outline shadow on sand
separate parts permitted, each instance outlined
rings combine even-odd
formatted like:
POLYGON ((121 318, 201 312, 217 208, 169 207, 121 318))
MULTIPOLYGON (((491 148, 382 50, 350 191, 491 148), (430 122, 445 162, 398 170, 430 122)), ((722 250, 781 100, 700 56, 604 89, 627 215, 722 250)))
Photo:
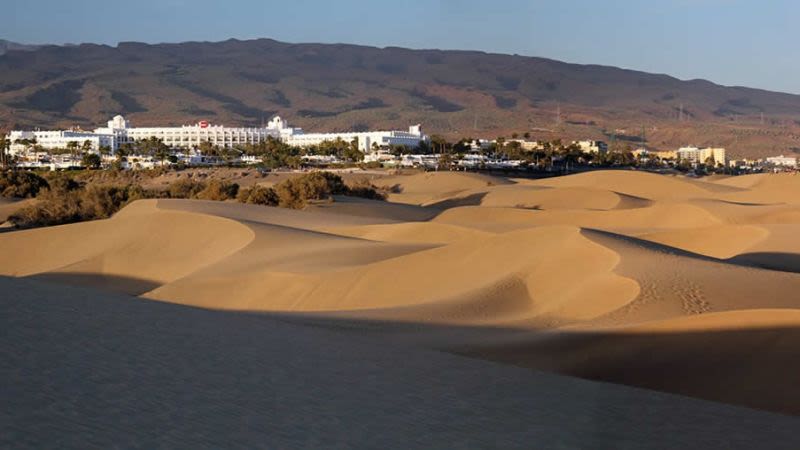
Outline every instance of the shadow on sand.
POLYGON ((116 293, 120 293, 137 296, 158 288, 162 284, 149 280, 131 277, 92 273, 47 272, 47 273, 33 275, 27 278, 72 286, 78 286, 95 288, 116 293))
POLYGON ((534 331, 521 329, 480 326, 464 326, 388 321, 328 316, 323 314, 267 314, 272 318, 295 323, 384 338, 394 342, 436 349, 465 356, 588 379, 627 385, 793 415, 800 415, 800 386, 797 382, 800 366, 797 350, 800 346, 800 327, 742 328, 684 332, 602 332, 534 331))
POLYGON ((643 336, 534 333, 511 329, 360 320, 319 315, 271 314, 213 311, 33 280, 0 277, 0 313, 3 323, 0 381, 5 388, 0 413, 0 446, 20 448, 111 446, 218 448, 222 447, 331 448, 610 448, 625 449, 700 448, 798 448, 797 418, 530 370, 516 366, 533 367, 715 399, 718 393, 730 393, 729 402, 797 414, 797 329, 643 336), (470 359, 429 349, 443 349, 470 359))

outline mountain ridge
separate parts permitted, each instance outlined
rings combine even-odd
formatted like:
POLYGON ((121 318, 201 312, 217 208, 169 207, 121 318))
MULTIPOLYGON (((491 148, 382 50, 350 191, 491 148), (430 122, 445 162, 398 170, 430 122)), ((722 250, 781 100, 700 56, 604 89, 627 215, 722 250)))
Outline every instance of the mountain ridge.
POLYGON ((23 44, 19 43, 8 40, 0 39, 0 56, 4 54, 9 51, 33 51, 41 47, 37 45, 33 45, 23 44))

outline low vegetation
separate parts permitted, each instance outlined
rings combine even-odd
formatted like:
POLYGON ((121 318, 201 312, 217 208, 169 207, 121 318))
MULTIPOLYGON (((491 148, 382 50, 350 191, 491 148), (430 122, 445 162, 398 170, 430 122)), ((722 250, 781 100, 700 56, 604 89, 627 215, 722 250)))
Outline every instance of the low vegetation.
POLYGON ((168 198, 187 199, 196 199, 222 201, 236 198, 239 190, 239 185, 235 183, 231 183, 219 180, 212 180, 208 182, 184 178, 173 182, 169 186, 166 193, 168 198))
POLYGON ((274 188, 258 186, 240 191, 237 200, 242 203, 257 204, 295 209, 301 209, 313 201, 332 201, 334 195, 346 195, 378 200, 384 200, 386 195, 366 180, 359 181, 351 185, 347 185, 340 176, 329 172, 313 172, 285 180, 278 184, 274 188))
POLYGON ((107 185, 103 186, 97 185, 84 186, 69 180, 43 190, 37 197, 37 202, 22 208, 11 215, 8 220, 18 228, 27 228, 56 225, 76 222, 108 218, 129 202, 145 198, 151 198, 154 194, 134 185, 119 186, 107 185))
POLYGON ((343 195, 347 193, 347 188, 340 176, 329 172, 314 172, 288 179, 278 184, 274 188, 277 194, 279 201, 278 206, 287 208, 298 209, 305 207, 309 200, 331 200, 333 195, 343 195))
POLYGON ((5 197, 28 198, 36 197, 40 191, 49 187, 47 180, 37 174, 30 172, 8 170, 0 172, 0 196, 5 197))
POLYGON ((236 198, 239 190, 239 185, 235 183, 231 183, 218 180, 212 180, 206 184, 205 188, 196 194, 196 199, 223 201, 236 198))
POLYGON ((208 181, 186 177, 173 181, 165 190, 146 189, 131 179, 110 177, 107 182, 97 182, 87 181, 70 174, 52 174, 49 180, 29 172, 4 172, 0 178, 0 191, 4 196, 19 197, 36 197, 37 201, 22 208, 7 218, 16 228, 28 228, 63 224, 108 218, 130 202, 141 199, 162 198, 197 199, 219 201, 236 200, 242 203, 298 209, 302 209, 312 202, 332 202, 335 195, 348 195, 380 200, 385 199, 385 193, 364 179, 347 185, 340 176, 329 172, 310 172, 285 180, 272 187, 256 186, 240 189, 238 184, 216 179, 208 181))
POLYGON ((184 178, 173 182, 169 185, 167 192, 170 198, 176 198, 185 199, 194 198, 206 188, 205 183, 188 178, 184 178))
POLYGON ((278 196, 274 189, 257 185, 250 188, 240 189, 237 195, 237 201, 248 204, 256 204, 270 206, 277 206, 279 202, 278 196))
POLYGON ((347 186, 349 196, 360 197, 373 200, 385 200, 390 192, 391 188, 379 188, 373 185, 372 183, 365 179, 361 179, 352 183, 347 186))

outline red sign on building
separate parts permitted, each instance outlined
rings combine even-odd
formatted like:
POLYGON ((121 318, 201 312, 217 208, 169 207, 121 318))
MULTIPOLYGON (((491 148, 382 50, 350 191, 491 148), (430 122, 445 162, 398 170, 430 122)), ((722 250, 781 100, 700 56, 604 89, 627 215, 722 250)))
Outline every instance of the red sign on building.
POLYGON ((207 128, 209 126, 209 122, 205 120, 203 120, 198 123, 198 124, 200 128, 207 128))

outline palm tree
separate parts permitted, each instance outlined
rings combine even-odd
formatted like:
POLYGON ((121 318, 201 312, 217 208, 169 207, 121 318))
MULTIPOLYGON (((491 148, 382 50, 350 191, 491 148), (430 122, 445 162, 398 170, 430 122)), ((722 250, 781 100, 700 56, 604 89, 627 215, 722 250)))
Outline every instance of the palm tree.
POLYGON ((81 148, 84 153, 91 151, 93 146, 91 141, 87 139, 87 140, 84 141, 81 148))
POLYGON ((72 157, 74 157, 77 152, 77 150, 79 146, 77 141, 69 141, 67 144, 67 148, 69 151, 72 157))
POLYGON ((506 142, 505 137, 501 136, 496 139, 496 153, 495 157, 496 157, 501 153, 503 152, 504 148, 505 140, 506 142))
POLYGON ((116 153, 117 160, 121 162, 125 158, 133 152, 133 145, 129 143, 123 143, 118 146, 116 153))
POLYGON ((3 169, 7 168, 8 164, 8 158, 7 151, 10 146, 10 141, 5 134, 0 134, 0 165, 3 169))

